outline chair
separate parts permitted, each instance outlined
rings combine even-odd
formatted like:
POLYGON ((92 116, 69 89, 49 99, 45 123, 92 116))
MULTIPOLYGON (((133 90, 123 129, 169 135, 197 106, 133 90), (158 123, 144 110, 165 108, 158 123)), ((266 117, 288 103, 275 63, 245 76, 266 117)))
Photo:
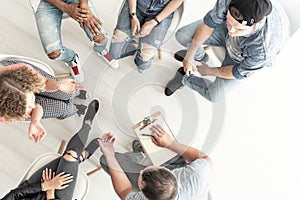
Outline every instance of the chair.
MULTIPOLYGON (((49 162, 55 159, 61 155, 65 147, 66 143, 63 139, 57 153, 53 152, 46 153, 41 155, 33 161, 22 177, 19 183, 19 184, 26 180, 37 170, 49 162)), ((99 171, 103 168, 99 167, 85 174, 79 166, 79 168, 78 175, 76 184, 73 197, 72 199, 76 200, 81 200, 85 199, 86 195, 87 195, 89 187, 88 176, 90 176, 99 171)))
MULTIPOLYGON (((181 22, 183 13, 184 11, 184 1, 174 12, 174 13, 173 17, 172 22, 168 30, 169 30, 162 44, 166 43, 172 37, 173 37, 181 22)), ((162 51, 161 46, 158 50, 158 58, 161 59, 162 59, 162 51)))
POLYGON ((52 68, 47 64, 37 59, 34 59, 34 58, 17 55, 7 54, 0 54, 0 62, 6 60, 14 60, 23 61, 31 64, 41 69, 51 75, 56 77, 57 78, 63 78, 71 76, 70 73, 58 74, 55 75, 55 74, 52 68))

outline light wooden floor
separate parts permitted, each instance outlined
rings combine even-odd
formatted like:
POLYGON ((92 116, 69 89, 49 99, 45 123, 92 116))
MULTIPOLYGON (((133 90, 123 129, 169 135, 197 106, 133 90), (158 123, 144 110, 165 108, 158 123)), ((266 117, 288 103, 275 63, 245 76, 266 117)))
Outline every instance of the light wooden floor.
MULTIPOLYGON (((79 55, 86 77, 85 87, 93 97, 99 98, 101 102, 101 109, 93 126, 90 139, 101 135, 108 130, 117 135, 116 150, 122 152, 129 151, 134 137, 130 129, 131 125, 150 113, 159 110, 164 113, 173 131, 179 140, 187 144, 203 149, 210 154, 214 162, 214 166, 211 184, 214 199, 300 199, 299 189, 300 175, 298 171, 300 164, 298 157, 299 147, 298 143, 299 139, 298 114, 300 110, 299 105, 298 84, 297 77, 299 70, 296 66, 295 44, 300 41, 298 37, 283 54, 282 58, 276 66, 280 66, 271 71, 263 72, 252 80, 247 82, 239 89, 228 97, 227 102, 214 105, 206 101, 199 95, 188 89, 184 88, 171 97, 164 97, 163 92, 164 86, 180 65, 172 56, 173 52, 181 48, 172 36, 163 46, 163 60, 155 59, 153 66, 142 74, 138 74, 131 57, 120 61, 120 69, 114 70, 106 67, 103 61, 95 55, 89 41, 76 23, 69 19, 63 21, 63 40, 65 45, 76 50, 79 55), (285 56, 289 58, 287 62, 285 56)), ((32 161, 42 153, 56 151, 62 139, 68 140, 79 127, 80 118, 76 116, 62 121, 54 119, 43 120, 43 124, 48 132, 47 137, 38 144, 33 144, 27 137, 28 123, 18 123, 7 125, 0 125, 0 177, 3 183, 0 187, 0 197, 16 186, 20 178, 32 161)), ((28 1, 18 0, 1 0, 0 15, 1 30, 0 35, 0 53, 23 55, 39 59, 50 65, 56 73, 69 72, 62 63, 49 60, 44 53, 38 36, 32 11, 28 1)), ((89 178, 91 185, 87 199, 118 199, 114 193, 109 177, 103 171, 89 178)), ((116 22, 116 18, 119 8, 115 2, 110 6, 106 6, 100 1, 94 1, 97 8, 102 17, 109 35, 111 35, 116 22)), ((199 2, 195 0, 186 1, 187 11, 181 22, 181 26, 196 19, 200 13, 214 3, 212 2, 199 2), (196 13, 192 17, 189 13, 196 13)), ((82 169, 88 171, 93 168, 99 166, 98 159, 101 154, 98 150, 90 161, 83 164, 82 169)), ((209 64, 213 65, 218 63, 209 51, 212 59, 209 64)))

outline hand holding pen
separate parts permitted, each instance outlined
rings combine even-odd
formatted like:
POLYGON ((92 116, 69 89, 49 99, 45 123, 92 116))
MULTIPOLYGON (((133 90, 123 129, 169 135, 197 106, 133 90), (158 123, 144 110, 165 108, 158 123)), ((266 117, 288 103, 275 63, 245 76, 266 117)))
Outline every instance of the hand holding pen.
POLYGON ((156 145, 162 147, 166 147, 174 140, 170 135, 165 132, 163 128, 159 125, 154 125, 149 129, 152 131, 151 136, 152 142, 156 145))

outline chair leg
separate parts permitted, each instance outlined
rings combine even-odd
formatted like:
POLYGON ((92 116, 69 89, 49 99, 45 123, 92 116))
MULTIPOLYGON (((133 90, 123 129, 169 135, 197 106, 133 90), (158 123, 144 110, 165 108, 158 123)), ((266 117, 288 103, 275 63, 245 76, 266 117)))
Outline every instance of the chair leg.
POLYGON ((160 48, 158 48, 158 58, 161 59, 162 59, 162 49, 160 48))
POLYGON ((207 50, 211 49, 211 46, 205 46, 203 49, 206 51, 207 50))
POLYGON ((57 153, 60 154, 62 154, 64 150, 66 145, 66 141, 64 140, 62 140, 62 141, 59 148, 57 153))
POLYGON ((66 78, 71 76, 71 74, 69 73, 64 73, 60 74, 56 74, 55 77, 58 78, 66 78))
POLYGON ((87 176, 90 176, 96 173, 97 172, 102 170, 102 169, 101 165, 100 167, 98 167, 95 169, 87 173, 87 176))

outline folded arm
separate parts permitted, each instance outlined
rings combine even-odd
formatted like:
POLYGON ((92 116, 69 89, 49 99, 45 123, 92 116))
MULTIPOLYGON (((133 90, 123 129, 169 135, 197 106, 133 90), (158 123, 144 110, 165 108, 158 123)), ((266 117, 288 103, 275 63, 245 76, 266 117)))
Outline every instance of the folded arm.
POLYGON ((83 89, 83 86, 80 85, 76 83, 77 82, 73 79, 64 79, 60 81, 58 81, 50 79, 46 79, 46 83, 45 90, 47 92, 52 92, 58 90, 63 91, 63 92, 71 94, 74 93, 79 90, 83 89))
POLYGON ((61 0, 44 0, 48 3, 56 7, 62 11, 68 14, 70 17, 79 22, 82 22, 87 19, 88 15, 88 10, 79 6, 79 4, 68 4, 61 0))

